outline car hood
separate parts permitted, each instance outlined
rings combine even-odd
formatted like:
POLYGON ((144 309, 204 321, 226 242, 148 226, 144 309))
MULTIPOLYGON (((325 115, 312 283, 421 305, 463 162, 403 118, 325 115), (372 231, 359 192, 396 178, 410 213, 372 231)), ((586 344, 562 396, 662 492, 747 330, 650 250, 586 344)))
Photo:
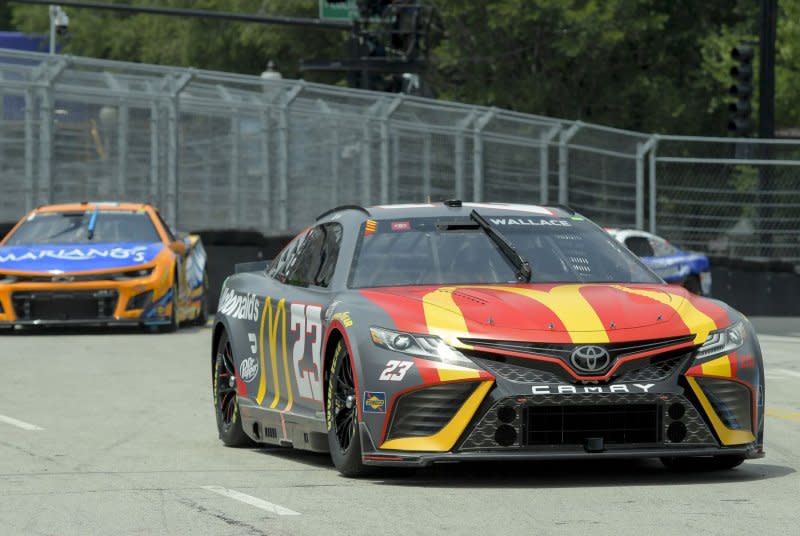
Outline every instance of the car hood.
POLYGON ((402 287, 362 290, 362 294, 389 313, 398 329, 438 334, 456 345, 458 339, 524 340, 559 343, 579 342, 621 342, 633 340, 652 340, 693 334, 702 343, 709 331, 730 324, 726 310, 715 303, 692 295, 680 287, 664 285, 573 284, 563 285, 532 285, 474 285, 435 287, 402 287))
POLYGON ((29 273, 67 273, 134 268, 151 262, 165 247, 161 242, 155 243, 108 243, 86 244, 54 244, 0 247, 0 272, 29 273))

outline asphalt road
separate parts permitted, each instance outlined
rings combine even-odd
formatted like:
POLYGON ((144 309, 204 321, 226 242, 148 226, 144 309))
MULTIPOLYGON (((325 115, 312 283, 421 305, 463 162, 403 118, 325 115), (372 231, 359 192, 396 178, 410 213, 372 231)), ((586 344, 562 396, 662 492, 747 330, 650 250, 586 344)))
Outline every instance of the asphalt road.
POLYGON ((192 328, 170 335, 95 332, 0 336, 0 362, 3 386, 0 392, 0 535, 286 535, 545 534, 746 534, 798 534, 800 483, 800 361, 797 356, 800 338, 773 333, 800 334, 800 320, 781 320, 780 330, 768 319, 755 323, 767 334, 762 338, 767 370, 767 457, 725 472, 693 474, 668 473, 657 461, 445 465, 406 474, 388 474, 376 479, 350 480, 340 477, 326 456, 276 449, 232 449, 223 447, 216 436, 209 383, 209 329, 192 328))

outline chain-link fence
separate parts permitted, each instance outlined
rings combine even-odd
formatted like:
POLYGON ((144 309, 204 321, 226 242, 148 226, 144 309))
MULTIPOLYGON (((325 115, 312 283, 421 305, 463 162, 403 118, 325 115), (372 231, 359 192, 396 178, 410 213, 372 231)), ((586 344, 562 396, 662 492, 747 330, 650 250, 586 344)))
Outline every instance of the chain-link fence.
POLYGON ((272 236, 299 230, 321 212, 335 205, 355 203, 365 205, 457 198, 471 200, 568 204, 605 226, 651 228, 683 246, 737 256, 800 259, 797 233, 800 205, 795 169, 800 171, 800 142, 759 143, 739 141, 658 136, 489 108, 285 80, 265 80, 252 76, 0 50, 0 221, 13 222, 33 206, 57 202, 112 199, 151 202, 160 208, 167 220, 185 230, 220 229, 252 229, 272 236))

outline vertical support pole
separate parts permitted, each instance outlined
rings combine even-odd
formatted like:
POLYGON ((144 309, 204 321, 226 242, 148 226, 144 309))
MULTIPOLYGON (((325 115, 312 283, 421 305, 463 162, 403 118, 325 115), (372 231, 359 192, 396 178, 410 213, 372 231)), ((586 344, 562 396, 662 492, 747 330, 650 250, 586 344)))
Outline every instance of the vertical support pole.
POLYGON ((266 106, 261 115, 262 143, 262 149, 263 167, 260 196, 261 202, 261 221, 263 229, 268 229, 271 224, 272 210, 270 210, 271 206, 271 157, 270 144, 271 140, 270 131, 270 107, 266 106))
POLYGON ((233 115, 230 120, 231 124, 231 157, 229 171, 229 176, 231 208, 228 215, 228 223, 233 227, 237 227, 244 222, 238 221, 240 212, 238 209, 241 205, 240 164, 240 119, 237 111, 232 111, 233 115))
POLYGON ((361 171, 362 175, 361 202, 362 206, 368 206, 372 204, 372 189, 371 152, 371 144, 370 146, 371 135, 369 125, 369 118, 366 118, 363 123, 362 129, 361 152, 361 171))
POLYGON ((127 168, 128 158, 129 106, 123 102, 119 105, 117 129, 117 144, 118 142, 117 152, 118 156, 116 177, 115 194, 118 199, 125 199, 126 195, 127 168))
POLYGON ((644 230, 645 224, 645 165, 644 160, 647 153, 652 150, 655 144, 655 138, 653 136, 645 142, 637 144, 636 161, 635 206, 635 211, 636 215, 635 220, 636 229, 644 230))
POLYGON ((52 203, 52 176, 53 134, 53 91, 52 87, 49 83, 48 86, 41 89, 39 113, 39 168, 37 205, 52 203))
POLYGON ((160 114, 158 99, 155 98, 150 107, 150 167, 149 178, 148 201, 153 204, 158 204, 159 200, 159 154, 161 146, 159 141, 160 125, 159 113, 160 114))
POLYGON ((279 113, 279 142, 278 163, 279 173, 278 196, 278 226, 280 230, 284 232, 289 230, 289 220, 288 216, 289 202, 288 184, 289 182, 290 134, 289 129, 290 125, 289 110, 292 104, 304 87, 304 83, 302 81, 289 90, 282 100, 279 113))
POLYGON ((392 143, 392 155, 391 159, 392 163, 391 178, 393 179, 390 183, 390 202, 397 203, 399 202, 400 180, 401 176, 400 169, 400 137, 399 132, 396 131, 391 137, 392 143))
POLYGON ((179 200, 178 196, 179 184, 179 102, 180 94, 194 77, 189 73, 185 73, 176 79, 170 76, 169 81, 171 88, 167 109, 167 174, 166 197, 165 202, 160 205, 166 209, 166 222, 175 229, 179 223, 179 200))
POLYGON ((549 204, 549 153, 550 145, 555 138, 561 131, 561 125, 557 125, 548 131, 542 134, 540 141, 540 157, 539 162, 540 166, 539 173, 540 185, 539 183, 540 193, 540 203, 544 205, 549 204))
POLYGON ((464 157, 465 145, 463 131, 459 130, 455 136, 455 199, 463 199, 464 195, 464 157))
POLYGON ((473 201, 480 202, 484 200, 484 161, 483 157, 484 151, 482 132, 483 130, 493 118, 496 114, 496 110, 492 108, 485 114, 476 121, 475 127, 473 133, 473 201))
POLYGON ((469 115, 459 122, 456 126, 457 130, 455 136, 455 199, 464 200, 465 190, 464 163, 465 147, 465 131, 475 119, 477 112, 473 110, 469 115))
POLYGON ((423 138, 423 193, 424 199, 419 201, 429 202, 432 194, 432 155, 431 153, 432 137, 430 132, 426 132, 423 138))
POLYGON ((579 130, 583 126, 583 122, 577 121, 565 131, 561 132, 559 142, 559 193, 558 204, 567 205, 569 201, 568 189, 569 187, 569 142, 579 130))
POLYGON ((24 156, 25 160, 24 164, 25 182, 25 209, 26 213, 32 210, 35 205, 35 172, 34 163, 35 159, 34 138, 35 104, 36 100, 33 88, 26 88, 24 97, 25 101, 24 120, 24 156))
POLYGON ((403 101, 403 96, 398 96, 388 104, 386 110, 381 114, 380 121, 380 143, 381 165, 380 200, 381 205, 389 203, 390 194, 389 190, 390 184, 390 153, 389 144, 390 140, 389 129, 389 122, 392 115, 397 109, 403 101))
POLYGON ((332 143, 330 154, 331 180, 331 198, 332 206, 339 206, 339 190, 340 186, 339 169, 340 139, 339 129, 337 128, 334 120, 331 120, 329 124, 332 137, 331 143, 332 143))
POLYGON ((165 198, 161 204, 165 211, 165 218, 168 224, 173 228, 177 227, 179 211, 178 202, 178 146, 179 142, 178 121, 178 98, 176 94, 169 98, 167 116, 167 180, 165 198))
POLYGON ((650 181, 649 198, 649 232, 656 234, 657 222, 657 180, 656 169, 657 157, 658 135, 654 135, 651 139, 653 144, 649 154, 649 177, 650 181))

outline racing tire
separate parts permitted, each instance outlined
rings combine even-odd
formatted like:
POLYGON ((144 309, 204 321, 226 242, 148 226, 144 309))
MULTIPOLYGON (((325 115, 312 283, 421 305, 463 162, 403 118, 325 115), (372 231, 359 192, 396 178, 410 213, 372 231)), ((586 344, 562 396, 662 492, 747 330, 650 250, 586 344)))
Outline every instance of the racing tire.
POLYGON ((702 290, 700 280, 697 275, 691 275, 684 281, 683 286, 692 293, 698 295, 702 295, 702 290))
POLYGON ((332 358, 326 376, 327 395, 326 404, 326 424, 328 432, 328 442, 330 454, 335 467, 344 477, 357 477, 364 476, 371 471, 362 463, 361 454, 360 436, 358 428, 358 395, 356 391, 350 356, 343 341, 339 340, 332 358))
POLYGON ((219 438, 227 447, 247 447, 255 445, 252 439, 247 436, 242 427, 239 410, 233 356, 227 333, 223 332, 219 340, 216 351, 216 358, 214 362, 212 387, 216 421, 219 438))
POLYGON ((668 470, 678 472, 695 472, 725 470, 732 469, 742 464, 745 460, 744 456, 734 455, 721 455, 709 457, 663 457, 659 459, 668 470))
POLYGON ((177 275, 174 279, 172 289, 172 304, 169 324, 159 326, 158 331, 161 333, 171 333, 177 331, 179 325, 177 308, 178 310, 178 286, 177 275))

